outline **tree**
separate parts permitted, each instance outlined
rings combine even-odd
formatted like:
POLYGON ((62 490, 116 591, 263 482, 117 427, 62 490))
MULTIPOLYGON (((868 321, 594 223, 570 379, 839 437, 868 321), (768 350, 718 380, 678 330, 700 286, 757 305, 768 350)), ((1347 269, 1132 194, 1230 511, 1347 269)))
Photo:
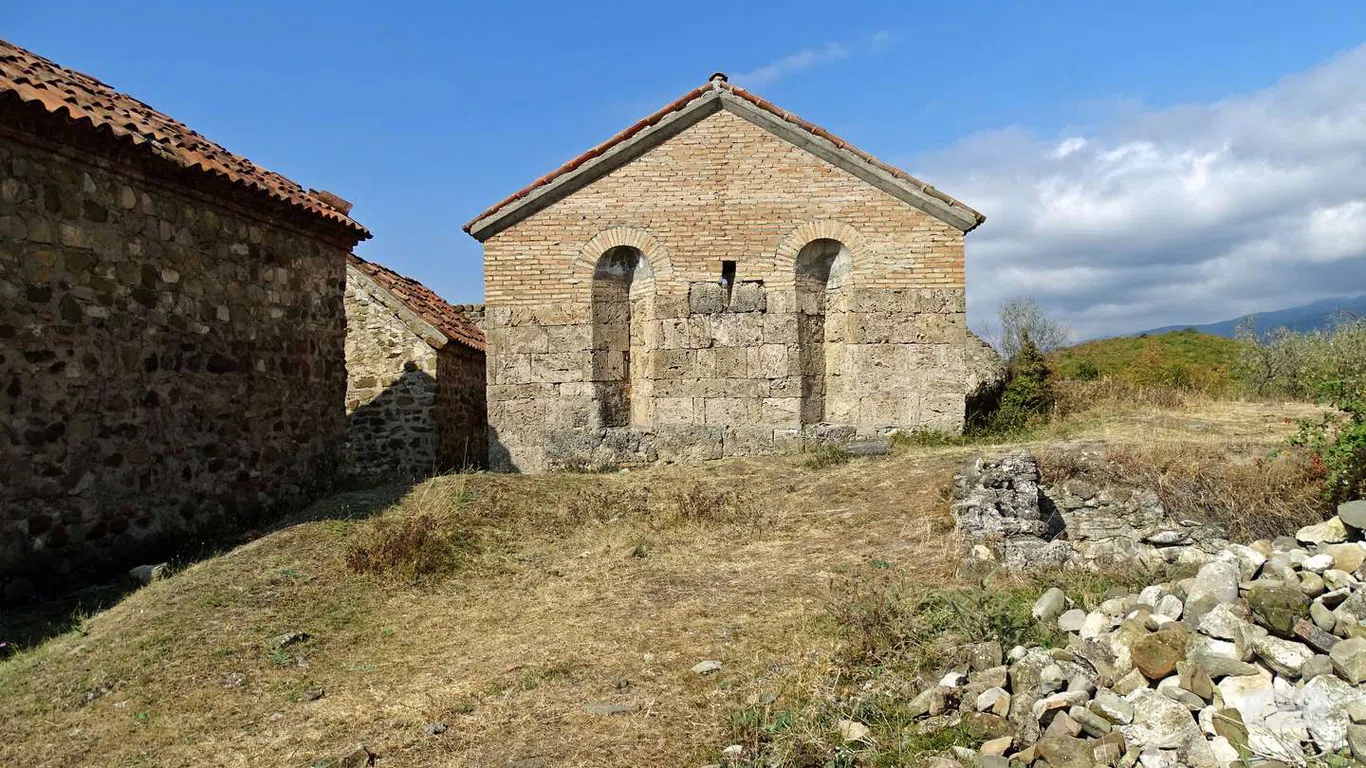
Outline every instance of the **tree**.
POLYGON ((1010 379, 1002 396, 1000 407, 994 422, 997 429, 1003 432, 1017 430, 1047 416, 1054 403, 1051 372, 1043 355, 1033 341, 1029 331, 1021 331, 1020 346, 1010 365, 1010 379))
POLYGON ((1013 360, 1022 350, 1024 340, 1028 338, 1039 352, 1046 353, 1057 349, 1067 344, 1070 338, 1070 329, 1048 316, 1033 298, 1017 298, 1004 302, 999 311, 999 347, 1006 360, 1013 360))

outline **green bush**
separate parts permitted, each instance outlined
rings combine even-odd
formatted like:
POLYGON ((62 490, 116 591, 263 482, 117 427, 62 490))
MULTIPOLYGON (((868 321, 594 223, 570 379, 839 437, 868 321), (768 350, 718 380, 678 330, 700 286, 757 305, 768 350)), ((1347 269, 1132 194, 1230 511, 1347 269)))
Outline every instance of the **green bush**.
POLYGON ((1010 362, 1010 377, 1001 399, 1000 407, 993 421, 994 432, 1008 432, 1018 430, 1047 417, 1055 401, 1051 378, 1051 371, 1043 356, 1028 335, 1023 334, 1020 350, 1010 362))
POLYGON ((1100 378, 1100 372, 1095 363, 1088 359, 1084 359, 1077 364, 1075 378, 1086 381, 1092 381, 1100 378))
POLYGON ((1332 505, 1366 496, 1366 387, 1361 379, 1320 383, 1320 391, 1328 402, 1341 412, 1326 414, 1320 421, 1303 421, 1294 442, 1312 449, 1324 466, 1324 498, 1332 505))
POLYGON ((818 442, 810 451, 803 465, 810 469, 819 469, 846 464, 851 457, 847 450, 840 444, 829 442, 818 442))

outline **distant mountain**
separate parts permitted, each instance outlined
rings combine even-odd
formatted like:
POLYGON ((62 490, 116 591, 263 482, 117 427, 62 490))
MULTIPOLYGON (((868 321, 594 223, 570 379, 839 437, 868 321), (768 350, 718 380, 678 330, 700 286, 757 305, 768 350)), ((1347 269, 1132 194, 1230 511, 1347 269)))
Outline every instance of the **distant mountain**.
POLYGON ((1254 317, 1258 331, 1263 333, 1281 327, 1300 332, 1312 331, 1330 326, 1340 311, 1366 317, 1366 294, 1350 298, 1326 299, 1291 308, 1257 313, 1214 323, 1199 325, 1174 325, 1148 330, 1148 335, 1189 328, 1205 333, 1229 338, 1233 338, 1238 327, 1250 317, 1254 317))

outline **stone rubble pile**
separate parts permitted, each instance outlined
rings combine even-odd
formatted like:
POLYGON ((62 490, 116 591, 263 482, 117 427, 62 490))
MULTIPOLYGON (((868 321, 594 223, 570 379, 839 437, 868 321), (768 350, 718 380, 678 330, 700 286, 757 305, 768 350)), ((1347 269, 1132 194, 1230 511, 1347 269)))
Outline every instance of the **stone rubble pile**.
MULTIPOLYGON (((994 737, 977 750, 955 748, 953 757, 938 758, 939 766, 1124 766, 1165 767, 1294 766, 1366 764, 1366 521, 1366 500, 1341 505, 1335 518, 1300 529, 1294 537, 1187 550, 1201 553, 1202 563, 1194 577, 1153 584, 1134 594, 1111 593, 1094 611, 1070 606, 1061 589, 1049 588, 1032 607, 1035 619, 1057 627, 1067 638, 1062 648, 1016 647, 1005 654, 996 642, 969 647, 966 662, 912 700, 925 730, 966 722, 994 737)), ((959 520, 975 515, 987 525, 1014 529, 1047 545, 1048 515, 1034 516, 1026 503, 1024 515, 1000 515, 1000 521, 967 508, 959 520)), ((995 498, 1009 505, 1032 492, 1026 467, 1025 480, 994 486, 995 498)), ((982 474, 1021 469, 1017 454, 983 467, 982 474)))
POLYGON ((1098 488, 1079 478, 1051 486, 1044 485, 1036 459, 1025 449, 994 458, 978 456, 956 477, 952 513, 966 546, 961 574, 968 577, 984 574, 1002 566, 1014 572, 1056 569, 1075 565, 1109 567, 1117 564, 1136 565, 1154 570, 1182 564, 1198 566, 1229 545, 1226 532, 1218 526, 1197 521, 1170 519, 1156 493, 1149 489, 1098 488))

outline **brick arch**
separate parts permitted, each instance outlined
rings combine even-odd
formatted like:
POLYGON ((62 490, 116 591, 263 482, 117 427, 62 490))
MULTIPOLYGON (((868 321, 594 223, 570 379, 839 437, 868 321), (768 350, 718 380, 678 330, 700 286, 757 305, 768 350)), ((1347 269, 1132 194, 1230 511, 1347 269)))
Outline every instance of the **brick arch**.
POLYGON ((603 254, 614 247, 623 246, 634 247, 644 255, 649 265, 652 277, 657 284, 663 283, 667 284, 672 277, 673 271, 671 260, 667 250, 659 240, 646 231, 631 227, 615 227, 600 232, 588 241, 580 250, 574 266, 574 274, 590 282, 599 259, 603 254))
POLYGON ((801 224, 781 240, 776 251, 774 266, 774 283, 790 287, 794 282, 795 260, 803 247, 815 240, 822 239, 830 239, 838 241, 848 248, 856 269, 866 251, 866 240, 853 226, 834 220, 813 220, 801 224))

